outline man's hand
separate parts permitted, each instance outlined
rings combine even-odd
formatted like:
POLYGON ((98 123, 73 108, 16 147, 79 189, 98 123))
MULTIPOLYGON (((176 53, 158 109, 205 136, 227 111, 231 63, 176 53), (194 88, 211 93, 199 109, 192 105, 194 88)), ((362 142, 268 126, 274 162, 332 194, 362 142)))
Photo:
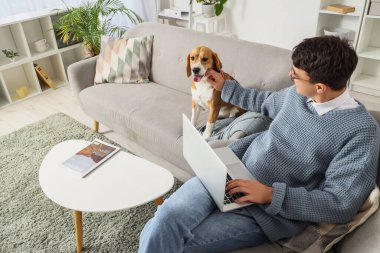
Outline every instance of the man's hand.
POLYGON ((271 203, 273 191, 272 187, 267 186, 255 180, 234 179, 228 182, 226 189, 228 194, 231 195, 238 192, 245 194, 246 195, 235 200, 235 203, 250 202, 260 204, 267 204, 271 203))
POLYGON ((224 83, 225 80, 224 79, 221 74, 212 69, 208 69, 205 74, 207 77, 207 81, 215 90, 220 91, 222 90, 224 83))

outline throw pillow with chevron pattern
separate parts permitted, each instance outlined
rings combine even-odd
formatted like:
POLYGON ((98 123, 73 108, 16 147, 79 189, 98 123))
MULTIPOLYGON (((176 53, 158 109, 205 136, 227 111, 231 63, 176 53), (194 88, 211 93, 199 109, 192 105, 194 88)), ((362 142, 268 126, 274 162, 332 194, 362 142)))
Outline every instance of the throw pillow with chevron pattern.
POLYGON ((96 72, 94 80, 95 84, 104 83, 139 83, 148 82, 148 77, 150 73, 150 69, 152 54, 152 48, 153 36, 140 37, 134 38, 116 38, 105 36, 101 36, 101 50, 96 63, 96 72))

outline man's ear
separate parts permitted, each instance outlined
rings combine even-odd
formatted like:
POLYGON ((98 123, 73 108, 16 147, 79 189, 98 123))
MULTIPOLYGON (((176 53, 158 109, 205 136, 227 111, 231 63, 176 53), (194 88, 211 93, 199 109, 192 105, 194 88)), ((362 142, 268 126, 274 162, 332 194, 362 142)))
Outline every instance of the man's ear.
POLYGON ((222 68, 222 64, 217 54, 215 53, 213 53, 213 59, 215 70, 218 72, 220 72, 222 68))
POLYGON ((187 77, 190 77, 191 73, 190 60, 190 54, 188 54, 187 59, 187 77))
POLYGON ((328 90, 328 86, 326 84, 320 83, 316 83, 315 85, 314 83, 316 90, 316 91, 318 94, 322 94, 326 92, 328 90))

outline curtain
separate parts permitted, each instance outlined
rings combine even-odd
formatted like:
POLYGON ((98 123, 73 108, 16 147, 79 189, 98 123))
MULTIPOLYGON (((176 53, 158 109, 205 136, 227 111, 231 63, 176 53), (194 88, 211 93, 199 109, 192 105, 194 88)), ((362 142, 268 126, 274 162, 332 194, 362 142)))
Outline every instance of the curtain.
MULTIPOLYGON (((77 6, 84 2, 88 0, 0 0, 0 18, 17 14, 36 11, 43 10, 51 10, 56 8, 61 9, 65 9, 65 5, 70 6, 77 6)), ((125 5, 126 7, 131 9, 137 13, 144 21, 149 21, 154 22, 157 20, 156 11, 156 0, 121 0, 125 5)), ((125 15, 121 15, 114 18, 113 23, 116 25, 132 27, 133 25, 128 19, 125 15)))
MULTIPOLYGON (((126 7, 132 10, 138 14, 144 21, 149 22, 156 22, 157 18, 156 5, 156 0, 122 0, 126 7)), ((122 15, 114 18, 113 23, 117 25, 122 26, 132 27, 133 25, 128 19, 126 16, 122 15)))
POLYGON ((49 10, 57 8, 61 9, 65 8, 65 2, 69 6, 75 6, 80 4, 81 0, 0 0, 0 18, 4 17, 23 13, 36 11, 43 10, 49 10))

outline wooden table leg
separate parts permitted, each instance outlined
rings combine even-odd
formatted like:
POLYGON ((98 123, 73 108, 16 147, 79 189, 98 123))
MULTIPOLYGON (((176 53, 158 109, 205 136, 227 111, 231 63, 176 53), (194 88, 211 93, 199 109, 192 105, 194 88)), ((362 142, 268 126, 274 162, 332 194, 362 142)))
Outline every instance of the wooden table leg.
POLYGON ((160 197, 155 200, 154 199, 154 203, 157 205, 160 205, 164 202, 163 197, 160 197))
POLYGON ((77 253, 81 253, 82 251, 83 235, 82 218, 82 212, 80 211, 75 211, 74 209, 74 219, 76 231, 76 243, 77 253))
POLYGON ((99 122, 94 120, 93 123, 93 129, 95 132, 99 132, 99 122))

